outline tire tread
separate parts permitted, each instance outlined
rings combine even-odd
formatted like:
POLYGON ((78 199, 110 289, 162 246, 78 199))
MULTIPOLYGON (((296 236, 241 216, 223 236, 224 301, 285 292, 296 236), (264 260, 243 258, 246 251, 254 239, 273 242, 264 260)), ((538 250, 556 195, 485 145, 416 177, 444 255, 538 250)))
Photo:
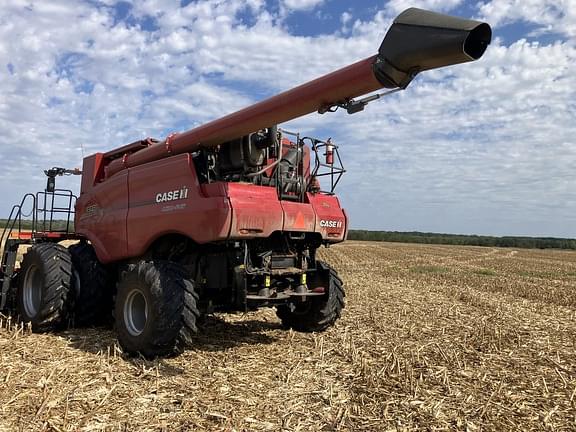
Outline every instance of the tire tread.
POLYGON ((99 261, 94 250, 93 246, 85 242, 80 242, 69 247, 73 267, 78 273, 80 281, 80 292, 75 292, 73 310, 74 323, 77 327, 81 327, 102 324, 109 320, 109 310, 112 306, 112 291, 111 293, 112 278, 108 271, 99 261))
POLYGON ((52 331, 66 326, 70 309, 71 275, 71 259, 69 251, 61 245, 54 243, 40 243, 32 246, 25 254, 22 263, 20 281, 17 293, 18 308, 21 319, 25 322, 31 322, 33 331, 38 332, 52 331), (22 297, 23 285, 25 281, 25 273, 33 263, 43 274, 43 284, 40 307, 35 317, 26 317, 22 297))
POLYGON ((193 281, 189 278, 185 269, 180 265, 169 261, 153 260, 144 260, 134 264, 129 264, 122 270, 118 287, 118 294, 116 308, 116 316, 119 341, 124 350, 130 354, 135 354, 139 353, 148 358, 152 358, 182 352, 192 341, 193 336, 197 331, 196 323, 200 316, 200 312, 197 305, 198 301, 198 295, 195 291, 193 281), (132 336, 127 332, 123 322, 123 305, 117 302, 123 300, 128 295, 124 291, 129 289, 131 283, 146 284, 153 304, 148 306, 152 309, 153 320, 152 327, 146 333, 137 337, 132 336))

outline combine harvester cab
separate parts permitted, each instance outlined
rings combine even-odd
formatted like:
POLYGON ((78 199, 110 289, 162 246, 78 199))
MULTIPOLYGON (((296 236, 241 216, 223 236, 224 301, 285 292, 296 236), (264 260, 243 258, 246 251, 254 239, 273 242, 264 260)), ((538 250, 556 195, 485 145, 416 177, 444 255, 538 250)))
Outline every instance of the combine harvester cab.
MULTIPOLYGON (((335 269, 315 257, 318 248, 345 241, 349 221, 334 191, 345 171, 336 143, 283 130, 277 125, 312 112, 327 113, 343 107, 351 114, 362 111, 368 103, 386 94, 406 88, 419 72, 480 59, 491 40, 491 29, 487 24, 410 8, 397 17, 375 55, 283 93, 189 131, 168 136, 165 140, 144 139, 105 153, 90 155, 83 162, 81 189, 76 205, 74 233, 67 229, 65 237, 79 241, 68 249, 56 243, 61 239, 53 231, 34 228, 29 238, 8 241, 2 263, 2 308, 9 307, 38 331, 51 330, 66 323, 91 324, 113 307, 119 342, 127 353, 140 353, 148 357, 171 354, 192 342, 199 315, 219 311, 246 311, 272 305, 285 327, 301 331, 322 331, 335 324, 344 306, 344 286, 335 269), (19 270, 15 266, 14 248, 26 243, 31 245, 19 270), (388 92, 369 94, 385 88, 388 92)), ((22 219, 19 211, 13 221, 22 219)), ((46 189, 54 191, 54 182, 46 189)))

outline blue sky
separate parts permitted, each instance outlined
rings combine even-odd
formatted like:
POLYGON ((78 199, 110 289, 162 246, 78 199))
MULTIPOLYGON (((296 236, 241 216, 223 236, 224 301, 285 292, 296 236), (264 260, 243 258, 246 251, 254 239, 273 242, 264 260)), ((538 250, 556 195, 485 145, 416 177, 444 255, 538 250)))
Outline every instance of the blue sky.
MULTIPOLYGON (((488 21, 494 29, 494 41, 481 61, 421 74, 406 91, 370 105, 363 113, 352 116, 341 113, 322 116, 312 114, 284 126, 324 138, 331 137, 340 145, 347 171, 338 192, 350 215, 353 228, 487 234, 576 237, 575 147, 576 123, 576 1, 490 0, 469 2, 460 0, 404 0, 351 2, 340 0, 215 0, 193 1, 155 0, 126 1, 106 0, 4 0, 0 9, 0 157, 5 167, 0 173, 0 212, 6 213, 24 192, 44 187, 42 170, 50 166, 81 166, 82 155, 108 150, 146 136, 162 138, 171 132, 188 129, 375 53, 394 16, 412 6, 488 21)), ((66 178, 59 185, 78 188, 78 180, 66 178)))

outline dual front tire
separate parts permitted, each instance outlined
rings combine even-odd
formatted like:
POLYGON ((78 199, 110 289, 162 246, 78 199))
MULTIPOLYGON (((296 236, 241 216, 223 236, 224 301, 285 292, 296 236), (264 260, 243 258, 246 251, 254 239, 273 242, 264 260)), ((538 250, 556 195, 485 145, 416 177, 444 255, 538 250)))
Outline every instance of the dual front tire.
POLYGON ((77 327, 84 327, 108 324, 113 320, 111 312, 115 279, 111 276, 110 271, 103 266, 99 261, 92 245, 83 241, 68 247, 72 262, 73 289, 72 304, 72 324, 77 327))
POLYGON ((91 245, 82 242, 67 248, 57 243, 43 243, 32 245, 24 256, 18 278, 18 285, 16 289, 16 308, 21 320, 31 323, 33 331, 41 332, 60 329, 70 325, 81 327, 104 323, 109 313, 111 301, 110 280, 107 272, 99 262, 91 245))
POLYGON ((32 329, 39 332, 62 328, 66 326, 71 307, 72 287, 73 282, 72 269, 72 261, 69 251, 64 247, 57 244, 47 243, 34 245, 30 247, 22 262, 16 296, 16 307, 22 321, 31 323, 32 329))
MULTIPOLYGON (((112 289, 113 281, 98 260, 92 246, 84 241, 67 248, 55 243, 45 243, 33 245, 27 251, 22 262, 16 294, 17 312, 23 322, 30 323, 34 332, 43 332, 62 329, 70 325, 82 327, 107 322, 112 308, 112 289)), ((192 335, 197 331, 196 322, 200 314, 197 306, 198 298, 193 283, 182 266, 172 262, 151 260, 127 265, 121 270, 117 288, 114 312, 119 343, 126 352, 133 354, 139 353, 146 357, 164 356, 180 351, 191 342, 192 335)))
POLYGON ((115 319, 119 343, 127 353, 139 353, 148 358, 168 355, 182 351, 184 347, 190 344, 197 330, 196 323, 200 315, 197 304, 198 298, 193 281, 188 277, 184 268, 174 262, 151 260, 128 265, 121 271, 115 306, 115 319))

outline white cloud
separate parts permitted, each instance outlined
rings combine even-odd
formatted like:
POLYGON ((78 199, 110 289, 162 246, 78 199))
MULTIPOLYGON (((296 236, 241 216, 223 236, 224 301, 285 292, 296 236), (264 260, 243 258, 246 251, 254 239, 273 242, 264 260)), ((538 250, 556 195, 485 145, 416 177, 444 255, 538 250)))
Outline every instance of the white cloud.
POLYGON ((576 37, 576 3, 572 0, 495 0, 487 2, 481 3, 479 8, 482 18, 488 20, 493 26, 500 26, 518 21, 534 24, 538 27, 538 32, 543 33, 549 32, 563 34, 570 37, 576 37))
POLYGON ((287 8, 291 10, 309 10, 319 6, 325 1, 323 0, 283 0, 283 5, 287 8))
MULTIPOLYGON (((79 166, 81 153, 106 150, 149 135, 161 138, 171 131, 203 123, 270 95, 375 53, 393 16, 409 5, 449 12, 463 3, 456 0, 391 1, 370 20, 361 21, 342 14, 342 22, 351 31, 313 37, 293 36, 279 13, 270 12, 263 0, 209 0, 193 2, 182 8, 173 0, 148 0, 133 2, 131 16, 139 25, 115 22, 113 0, 86 3, 81 1, 4 0, 0 15, 0 157, 5 167, 0 173, 1 210, 5 213, 22 192, 43 187, 42 170, 52 165, 79 166), (146 31, 144 21, 153 19, 154 31, 146 31)), ((573 177, 576 128, 576 90, 571 82, 576 70, 572 4, 557 2, 563 14, 558 16, 533 2, 494 2, 482 4, 478 12, 497 25, 525 19, 545 28, 557 24, 568 41, 545 44, 518 40, 508 46, 496 41, 479 62, 422 74, 405 93, 372 104, 362 113, 350 117, 343 113, 308 116, 288 124, 305 132, 331 136, 340 144, 348 171, 339 191, 356 227, 519 234, 575 235, 576 193, 573 177)))
POLYGON ((439 12, 446 12, 451 10, 463 3, 463 0, 391 0, 386 3, 386 9, 396 15, 406 9, 413 7, 439 12))

